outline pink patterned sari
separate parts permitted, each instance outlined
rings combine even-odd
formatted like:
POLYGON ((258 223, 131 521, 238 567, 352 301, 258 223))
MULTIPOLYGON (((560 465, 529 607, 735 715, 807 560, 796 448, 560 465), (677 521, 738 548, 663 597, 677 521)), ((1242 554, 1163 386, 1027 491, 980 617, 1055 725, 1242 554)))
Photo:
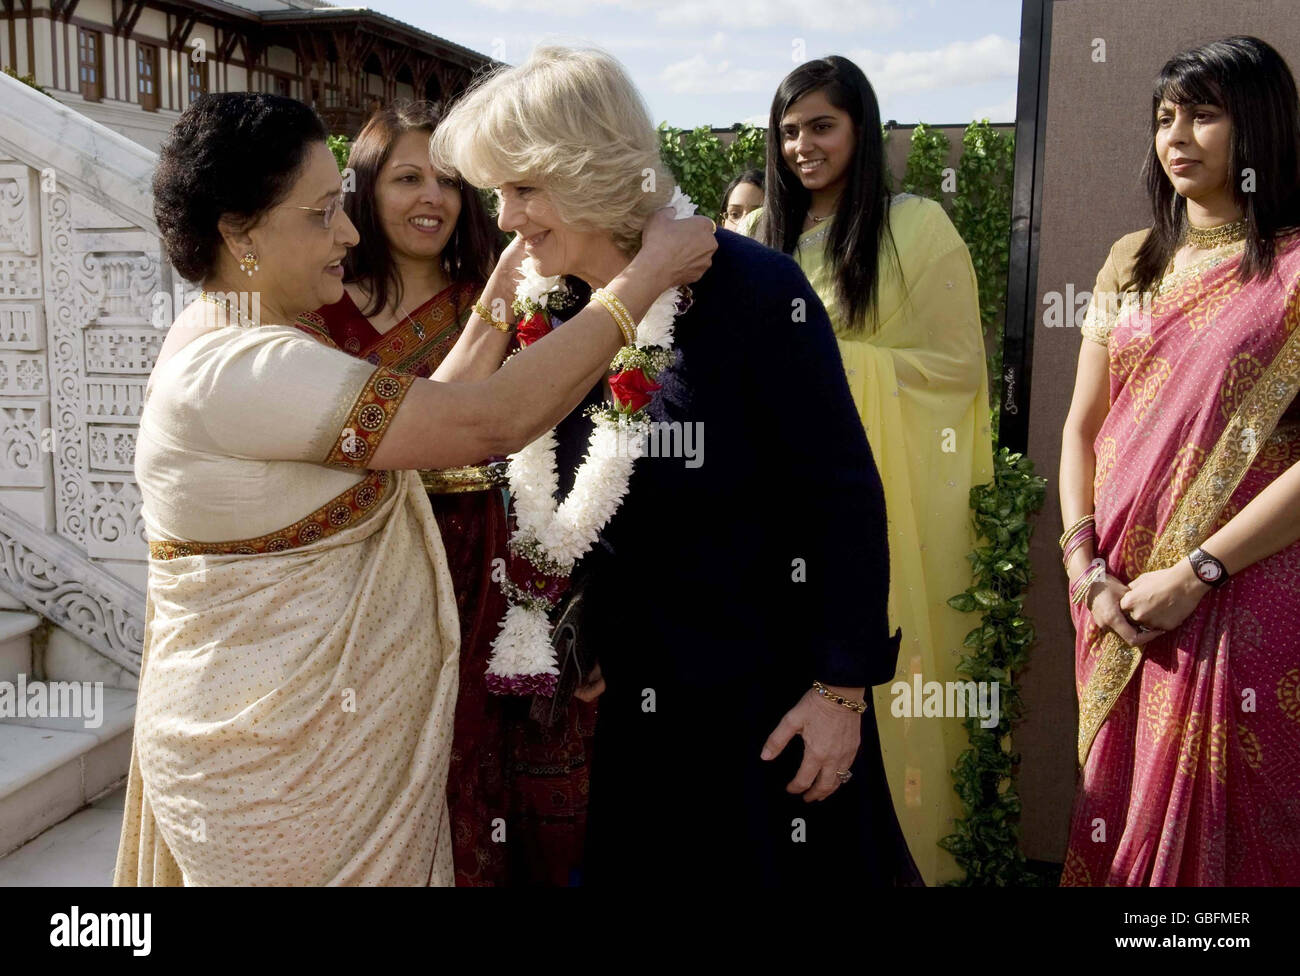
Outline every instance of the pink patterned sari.
MULTIPOLYGON (((1243 570, 1224 586, 1208 593, 1183 625, 1137 650, 1098 630, 1085 610, 1075 610, 1080 776, 1062 885, 1300 885, 1300 546, 1299 542, 1243 570)), ((1242 244, 1226 248, 1200 265, 1164 277, 1146 313, 1130 304, 1119 308, 1109 340, 1110 412, 1096 440, 1095 512, 1099 551, 1116 577, 1128 582, 1143 572, 1173 566, 1300 458, 1300 414, 1294 401, 1300 372, 1300 238, 1279 239, 1277 274, 1265 282, 1237 280, 1242 244)))

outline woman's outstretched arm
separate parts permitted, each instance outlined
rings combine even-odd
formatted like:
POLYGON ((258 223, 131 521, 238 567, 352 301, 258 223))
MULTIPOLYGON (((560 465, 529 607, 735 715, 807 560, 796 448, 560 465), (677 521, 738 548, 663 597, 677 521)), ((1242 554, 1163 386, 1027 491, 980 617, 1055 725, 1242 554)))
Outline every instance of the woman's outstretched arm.
MULTIPOLYGON (((463 383, 416 380, 366 467, 377 469, 441 468, 475 463, 488 456, 513 453, 543 434, 569 413, 604 374, 623 341, 621 332, 605 307, 593 302, 560 328, 525 349, 485 379, 463 383)), ((710 220, 700 217, 677 221, 666 208, 656 213, 647 225, 640 254, 605 287, 619 297, 634 320, 639 321, 659 294, 671 287, 695 281, 708 269, 717 246, 710 220)))
MULTIPOLYGON (((432 379, 442 382, 466 382, 485 379, 498 369, 511 344, 511 334, 503 332, 474 312, 457 342, 433 374, 432 379)), ((495 316, 511 323, 515 317, 511 309, 518 281, 519 269, 524 257, 523 240, 516 235, 503 252, 478 301, 495 316)))

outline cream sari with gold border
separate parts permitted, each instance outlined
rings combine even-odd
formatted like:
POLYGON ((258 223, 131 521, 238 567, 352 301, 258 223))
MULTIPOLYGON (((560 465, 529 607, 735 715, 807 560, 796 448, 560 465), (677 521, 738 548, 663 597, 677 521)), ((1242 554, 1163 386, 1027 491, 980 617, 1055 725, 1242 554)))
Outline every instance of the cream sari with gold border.
POLYGON ((371 472, 363 469, 412 381, 321 346, 294 328, 266 327, 257 330, 221 329, 195 340, 154 373, 142 421, 137 466, 151 546, 146 633, 133 751, 115 885, 450 885, 454 879, 445 793, 457 683, 459 635, 455 600, 438 529, 415 472, 371 472))

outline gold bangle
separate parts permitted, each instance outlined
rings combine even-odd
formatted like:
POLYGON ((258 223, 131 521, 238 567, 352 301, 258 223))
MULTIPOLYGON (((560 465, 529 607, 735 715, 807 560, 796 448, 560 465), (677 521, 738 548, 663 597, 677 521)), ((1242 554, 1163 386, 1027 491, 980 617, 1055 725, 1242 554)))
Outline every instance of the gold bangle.
POLYGON ((606 308, 617 324, 627 346, 635 343, 635 327, 628 312, 617 296, 603 288, 595 290, 592 297, 606 308))
POLYGON ((1092 514, 1088 514, 1081 517, 1064 530, 1058 541, 1059 546, 1063 550, 1074 535, 1086 525, 1095 523, 1095 516, 1092 514))
POLYGON ((480 301, 476 301, 472 307, 472 311, 477 314, 494 328, 506 334, 512 333, 515 327, 503 319, 498 318, 480 301))
POLYGON ((814 680, 813 685, 814 690, 822 697, 828 701, 842 706, 861 715, 868 707, 866 702, 856 700, 839 695, 829 690, 822 682, 814 680))
POLYGON ((618 326, 624 338, 625 344, 630 346, 635 344, 636 331, 635 324, 626 308, 614 293, 604 288, 598 288, 592 294, 592 298, 606 308, 618 326))

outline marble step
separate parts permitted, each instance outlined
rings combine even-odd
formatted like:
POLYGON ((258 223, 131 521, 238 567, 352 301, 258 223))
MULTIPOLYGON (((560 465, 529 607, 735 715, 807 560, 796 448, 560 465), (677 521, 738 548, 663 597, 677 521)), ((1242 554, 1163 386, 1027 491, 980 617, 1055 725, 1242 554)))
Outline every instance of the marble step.
POLYGON ((0 682, 16 683, 18 674, 32 676, 31 633, 39 627, 42 618, 37 614, 24 611, 0 610, 0 682))
POLYGON ((14 887, 111 887, 122 825, 125 787, 123 787, 94 802, 6 856, 0 858, 0 889, 14 887))
POLYGON ((0 856, 7 854, 95 800, 121 786, 129 768, 136 691, 102 687, 102 709, 97 727, 88 728, 85 717, 16 717, 5 707, 0 716, 0 856))

